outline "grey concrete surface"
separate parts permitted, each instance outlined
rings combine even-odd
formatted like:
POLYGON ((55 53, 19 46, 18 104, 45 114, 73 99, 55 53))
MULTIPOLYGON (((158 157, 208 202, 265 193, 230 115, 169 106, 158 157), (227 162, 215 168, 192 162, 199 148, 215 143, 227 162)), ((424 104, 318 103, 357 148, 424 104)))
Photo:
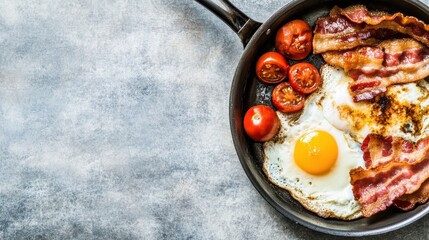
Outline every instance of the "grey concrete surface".
MULTIPOLYGON (((223 23, 208 11, 193 1, 155 0, 94 0, 90 1, 28 0, 0 0, 0 239, 341 239, 312 231, 285 218, 273 209, 258 193, 247 178, 237 158, 229 131, 228 104, 231 80, 243 49, 237 36, 223 23)), ((288 1, 260 0, 231 1, 255 20, 263 21, 288 1)), ((425 217, 412 225, 394 232, 366 239, 429 239, 429 218, 425 217)))

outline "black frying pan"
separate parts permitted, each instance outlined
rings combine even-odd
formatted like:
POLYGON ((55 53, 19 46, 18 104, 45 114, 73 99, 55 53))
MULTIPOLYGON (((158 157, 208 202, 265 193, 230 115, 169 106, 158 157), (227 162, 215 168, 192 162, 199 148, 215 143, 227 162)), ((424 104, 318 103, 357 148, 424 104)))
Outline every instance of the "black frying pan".
MULTIPOLYGON (((286 22, 297 18, 307 21, 312 27, 317 18, 328 13, 335 4, 343 7, 355 4, 364 4, 371 10, 380 10, 390 12, 399 12, 416 17, 429 24, 429 7, 416 0, 393 1, 389 0, 371 0, 367 1, 345 0, 338 1, 328 0, 295 0, 286 5, 273 14, 265 23, 261 24, 251 19, 226 0, 211 1, 201 0, 195 0, 218 16, 234 30, 240 38, 245 48, 236 70, 231 89, 230 98, 230 126, 235 147, 242 165, 247 175, 255 187, 270 204, 281 213, 292 220, 314 230, 335 235, 348 236, 362 236, 380 234, 395 230, 405 226, 423 217, 429 210, 429 204, 420 205, 412 211, 404 212, 394 209, 390 209, 369 219, 362 218, 354 221, 345 221, 321 218, 305 209, 284 190, 277 187, 269 182, 262 170, 263 157, 261 144, 254 142, 247 137, 242 124, 245 111, 252 106, 258 104, 271 105, 270 95, 272 87, 266 86, 260 83, 254 74, 256 61, 264 52, 274 49, 274 40, 276 31, 286 22)), ((323 64, 320 56, 311 56, 304 60, 310 62, 319 67, 323 64)))

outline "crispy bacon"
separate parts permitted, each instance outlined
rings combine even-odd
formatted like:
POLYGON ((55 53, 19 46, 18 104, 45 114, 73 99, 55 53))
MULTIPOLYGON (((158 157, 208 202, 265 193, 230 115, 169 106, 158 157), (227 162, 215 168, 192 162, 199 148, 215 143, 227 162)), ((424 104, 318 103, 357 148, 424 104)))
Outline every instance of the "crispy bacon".
POLYGON ((360 203, 362 207, 362 212, 365 217, 369 217, 385 209, 393 204, 405 210, 411 209, 415 204, 426 202, 429 197, 429 165, 429 138, 421 139, 415 144, 398 137, 384 137, 380 135, 370 134, 364 140, 361 147, 364 157, 366 169, 360 167, 352 170, 350 173, 354 196, 360 203))
POLYGON ((329 16, 320 18, 316 21, 313 40, 313 53, 317 54, 333 50, 344 50, 351 49, 358 46, 376 44, 379 40, 388 39, 394 37, 409 36, 429 46, 429 26, 417 18, 399 13, 390 14, 385 12, 369 11, 364 5, 355 5, 343 9, 336 6, 331 10, 329 16))
POLYGON ((401 39, 387 40, 373 46, 366 46, 344 51, 332 51, 321 54, 325 61, 329 64, 343 68, 354 81, 350 84, 350 88, 354 101, 368 100, 385 91, 390 85, 417 81, 429 76, 429 47, 422 44, 411 38, 401 39))
POLYGON ((385 165, 393 161, 410 163, 411 164, 420 159, 424 158, 424 156, 429 150, 429 138, 424 138, 420 140, 414 145, 412 142, 399 137, 395 137, 389 136, 385 137, 377 134, 369 134, 363 141, 361 148, 364 156, 365 166, 367 169, 385 165))
POLYGON ((351 170, 350 174, 351 178, 351 183, 353 187, 353 192, 356 200, 361 204, 363 217, 369 217, 383 210, 392 205, 394 200, 403 195, 412 193, 419 189, 421 184, 427 179, 429 178, 429 156, 426 154, 424 159, 421 160, 412 164, 404 162, 397 162, 393 161, 388 164, 369 169, 358 168, 351 170))
POLYGON ((365 46, 354 48, 356 49, 341 51, 332 51, 324 53, 322 55, 325 61, 329 64, 343 68, 347 72, 353 69, 375 69, 386 68, 386 70, 391 70, 398 66, 403 68, 409 64, 414 64, 426 60, 429 56, 429 48, 411 38, 406 38, 402 39, 398 39, 386 40, 372 46, 365 46))
POLYGON ((413 209, 416 205, 417 204, 422 204, 428 201, 429 199, 429 179, 427 179, 421 186, 418 190, 410 194, 406 194, 394 200, 394 205, 402 210, 407 211, 413 209))

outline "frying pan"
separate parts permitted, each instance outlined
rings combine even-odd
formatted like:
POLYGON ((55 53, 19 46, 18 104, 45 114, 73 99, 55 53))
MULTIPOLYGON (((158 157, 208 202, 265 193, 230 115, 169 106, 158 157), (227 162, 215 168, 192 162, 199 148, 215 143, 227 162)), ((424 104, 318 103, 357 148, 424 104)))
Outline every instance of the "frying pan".
MULTIPOLYGON (((401 12, 407 15, 414 16, 429 24, 429 7, 416 0, 393 1, 389 0, 371 0, 367 1, 345 0, 338 1, 330 0, 294 0, 276 11, 267 21, 262 24, 250 18, 226 0, 211 1, 203 0, 196 0, 223 20, 240 38, 245 48, 237 67, 232 83, 230 98, 229 112, 231 133, 238 157, 249 179, 262 196, 277 210, 286 217, 313 230, 339 236, 365 236, 386 233, 406 226, 425 216, 429 211, 429 204, 424 204, 417 207, 413 211, 404 212, 394 209, 390 209, 370 218, 363 218, 351 221, 344 221, 332 219, 324 219, 305 209, 284 190, 270 183, 262 171, 263 156, 261 143, 255 143, 245 135, 243 124, 243 118, 247 109, 254 105, 259 104, 271 105, 271 94, 272 86, 267 86, 259 82, 254 74, 256 61, 263 53, 274 49, 274 42, 276 30, 280 28, 284 23, 294 19, 303 19, 312 27, 317 18, 327 14, 334 5, 344 7, 354 4, 364 4, 370 9, 391 12, 401 12)), ((312 55, 303 61, 310 62, 319 68, 323 62, 320 56, 312 55)), ((294 64, 293 60, 288 63, 294 64)))

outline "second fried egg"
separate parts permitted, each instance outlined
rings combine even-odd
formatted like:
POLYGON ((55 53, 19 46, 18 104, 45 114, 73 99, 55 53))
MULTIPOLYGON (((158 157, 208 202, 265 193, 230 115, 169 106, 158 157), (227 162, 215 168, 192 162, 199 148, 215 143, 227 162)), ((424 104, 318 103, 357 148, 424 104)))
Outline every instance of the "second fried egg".
POLYGON ((388 136, 396 136, 415 142, 420 138, 429 136, 429 83, 425 80, 404 84, 390 86, 384 95, 378 96, 373 101, 353 102, 353 101, 348 89, 348 84, 353 80, 345 74, 343 70, 328 65, 324 65, 321 70, 321 76, 323 80, 324 98, 319 102, 323 109, 324 115, 329 122, 337 128, 343 131, 351 134, 356 141, 361 142, 369 133, 373 133, 388 136))

